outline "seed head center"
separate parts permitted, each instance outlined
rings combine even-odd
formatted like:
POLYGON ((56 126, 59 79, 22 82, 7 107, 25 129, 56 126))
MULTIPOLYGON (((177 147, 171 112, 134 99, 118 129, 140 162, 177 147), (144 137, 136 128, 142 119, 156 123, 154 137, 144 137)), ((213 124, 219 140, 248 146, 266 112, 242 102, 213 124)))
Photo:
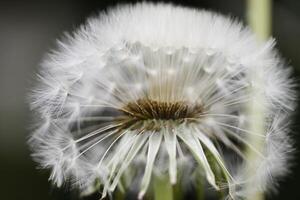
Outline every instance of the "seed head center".
POLYGON ((157 124, 158 121, 161 122, 171 121, 180 123, 184 121, 193 121, 198 118, 200 118, 201 113, 203 113, 203 106, 200 104, 191 104, 184 101, 173 101, 167 102, 148 99, 138 99, 137 101, 131 102, 124 106, 121 110, 125 116, 121 117, 125 127, 135 127, 150 129, 155 128, 155 129, 159 128, 157 124))

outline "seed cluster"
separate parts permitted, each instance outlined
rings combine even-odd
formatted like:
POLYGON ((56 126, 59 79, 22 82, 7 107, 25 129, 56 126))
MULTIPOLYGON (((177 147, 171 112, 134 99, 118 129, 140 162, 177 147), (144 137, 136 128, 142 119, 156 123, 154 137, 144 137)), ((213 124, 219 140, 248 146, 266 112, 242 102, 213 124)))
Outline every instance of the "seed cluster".
POLYGON ((165 102, 148 99, 140 99, 136 101, 129 103, 121 109, 124 115, 120 119, 124 124, 123 128, 137 129, 141 127, 145 129, 151 130, 155 130, 160 129, 159 124, 170 121, 175 121, 179 123, 186 121, 192 121, 201 117, 201 113, 205 110, 201 104, 190 104, 186 102, 182 101, 172 102, 165 102))

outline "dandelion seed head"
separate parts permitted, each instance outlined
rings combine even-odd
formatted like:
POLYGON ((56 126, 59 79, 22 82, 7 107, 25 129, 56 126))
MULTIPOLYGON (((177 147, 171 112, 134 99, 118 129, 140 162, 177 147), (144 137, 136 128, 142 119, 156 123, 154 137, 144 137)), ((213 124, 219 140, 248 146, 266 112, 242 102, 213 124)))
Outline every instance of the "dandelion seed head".
POLYGON ((29 142, 33 152, 33 156, 42 167, 51 169, 50 179, 59 186, 69 181, 84 191, 89 191, 94 188, 96 182, 100 184, 103 197, 111 193, 118 187, 130 188, 134 184, 138 189, 140 199, 148 190, 153 176, 168 176, 171 183, 192 181, 192 176, 180 177, 179 173, 200 174, 215 190, 223 190, 228 195, 236 197, 247 195, 242 186, 247 182, 253 183, 253 190, 271 190, 276 184, 276 179, 286 174, 292 146, 288 136, 288 127, 281 127, 289 118, 289 113, 295 106, 294 82, 290 77, 291 72, 274 50, 274 40, 263 44, 256 41, 255 36, 238 22, 215 13, 163 4, 140 3, 135 5, 121 6, 87 20, 86 24, 60 41, 56 50, 48 54, 41 66, 37 84, 30 97, 30 106, 42 120, 37 120, 37 126, 29 142), (246 107, 252 98, 249 91, 254 88, 264 95, 268 115, 264 123, 267 130, 266 135, 259 135, 248 130, 247 126, 251 123, 246 107), (250 181, 241 170, 248 161, 245 155, 245 148, 249 148, 264 159, 257 161, 257 172, 250 181), (249 135, 258 135, 265 144, 264 152, 256 152, 249 142, 249 135), (258 84, 248 76, 254 68, 264 84, 258 84), (218 166, 221 174, 216 171, 214 166, 218 166))

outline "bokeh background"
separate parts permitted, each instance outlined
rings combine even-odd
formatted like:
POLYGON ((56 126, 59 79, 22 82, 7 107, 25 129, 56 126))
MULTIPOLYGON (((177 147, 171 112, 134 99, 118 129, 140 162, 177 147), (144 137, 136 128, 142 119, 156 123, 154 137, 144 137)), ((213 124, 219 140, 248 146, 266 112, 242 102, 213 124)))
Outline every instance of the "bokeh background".
MULTIPOLYGON (((30 120, 30 113, 26 101, 26 94, 29 90, 33 77, 38 65, 46 51, 54 47, 56 39, 61 37, 64 32, 69 32, 85 22, 86 18, 117 4, 136 1, 92 0, 71 1, 65 0, 32 1, 28 0, 21 1, 1 0, 0 5, 0 200, 60 200, 77 199, 75 194, 70 193, 65 189, 55 189, 48 181, 48 171, 36 170, 36 164, 31 160, 29 150, 26 144, 26 140, 29 134, 30 120)), ((294 66, 295 78, 299 80, 300 64, 300 0, 275 0, 273 4, 273 35, 277 40, 277 47, 290 65, 294 66)), ((295 113, 292 130, 297 148, 295 163, 291 175, 281 182, 278 195, 269 197, 267 199, 282 200, 300 199, 300 144, 300 136, 299 129, 300 117, 298 108, 295 113)), ((238 18, 246 23, 246 0, 181 0, 183 1, 171 1, 176 4, 213 10, 224 14, 233 16, 238 18)))

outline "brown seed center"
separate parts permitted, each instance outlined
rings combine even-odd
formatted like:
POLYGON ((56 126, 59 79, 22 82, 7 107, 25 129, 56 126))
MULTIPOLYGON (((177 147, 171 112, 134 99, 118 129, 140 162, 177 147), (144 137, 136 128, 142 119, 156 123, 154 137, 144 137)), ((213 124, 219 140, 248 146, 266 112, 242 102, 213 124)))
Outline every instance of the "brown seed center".
POLYGON ((126 127, 126 128, 131 127, 131 129, 134 129, 142 127, 146 129, 158 129, 157 121, 167 121, 174 120, 172 121, 182 122, 187 120, 189 121, 193 121, 196 119, 201 117, 201 113, 205 110, 201 104, 190 104, 186 102, 182 101, 170 102, 163 102, 154 100, 146 99, 140 99, 134 102, 130 102, 121 109, 124 115, 120 119, 124 124, 123 128, 126 127))

